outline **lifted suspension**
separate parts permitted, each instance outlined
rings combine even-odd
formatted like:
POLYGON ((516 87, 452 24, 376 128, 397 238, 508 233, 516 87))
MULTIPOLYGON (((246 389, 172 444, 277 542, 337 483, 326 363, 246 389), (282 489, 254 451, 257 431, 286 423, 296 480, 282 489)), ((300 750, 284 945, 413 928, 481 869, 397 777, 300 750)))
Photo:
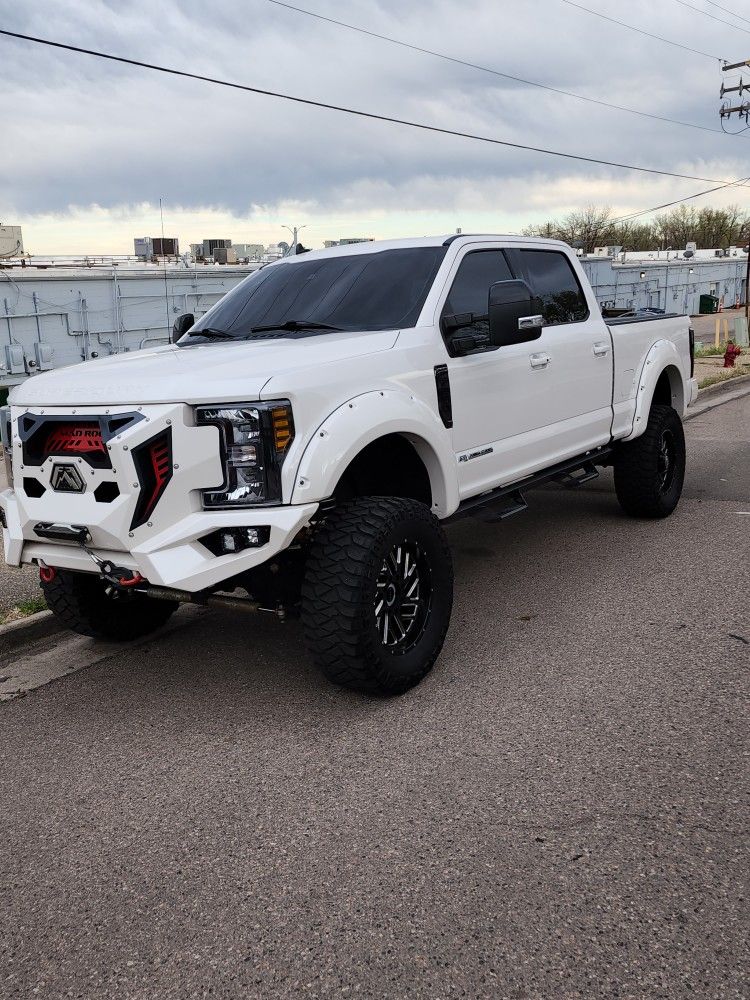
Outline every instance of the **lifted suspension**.
POLYGON ((281 621, 285 621, 287 616, 286 609, 282 605, 275 608, 264 607, 256 601, 224 595, 202 592, 190 592, 182 590, 145 584, 143 581, 136 586, 135 592, 159 600, 176 601, 182 603, 236 610, 240 610, 253 613, 264 612, 275 615, 281 621))

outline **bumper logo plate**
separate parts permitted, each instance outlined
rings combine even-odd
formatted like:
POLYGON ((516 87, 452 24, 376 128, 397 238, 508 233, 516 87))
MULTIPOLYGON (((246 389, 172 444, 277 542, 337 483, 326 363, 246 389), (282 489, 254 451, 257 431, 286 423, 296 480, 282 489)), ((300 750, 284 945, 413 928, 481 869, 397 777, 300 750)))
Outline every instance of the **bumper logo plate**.
POLYGON ((53 490, 58 492, 75 493, 79 494, 84 492, 86 488, 85 482, 76 467, 70 464, 55 464, 53 467, 50 482, 53 490))

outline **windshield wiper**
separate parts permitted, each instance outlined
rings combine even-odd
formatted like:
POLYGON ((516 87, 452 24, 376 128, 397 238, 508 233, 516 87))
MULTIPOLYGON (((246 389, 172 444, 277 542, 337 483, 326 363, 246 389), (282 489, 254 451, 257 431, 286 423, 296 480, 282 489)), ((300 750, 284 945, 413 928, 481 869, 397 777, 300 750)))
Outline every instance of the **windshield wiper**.
POLYGON ((186 336, 193 337, 202 336, 208 339, 214 338, 219 339, 234 339, 233 336, 225 331, 214 328, 205 328, 201 329, 188 331, 186 336))
POLYGON ((299 330, 320 330, 339 331, 343 329, 329 324, 312 321, 298 320, 288 320, 282 323, 269 324, 252 327, 249 332, 254 333, 268 332, 278 330, 293 332, 299 330))

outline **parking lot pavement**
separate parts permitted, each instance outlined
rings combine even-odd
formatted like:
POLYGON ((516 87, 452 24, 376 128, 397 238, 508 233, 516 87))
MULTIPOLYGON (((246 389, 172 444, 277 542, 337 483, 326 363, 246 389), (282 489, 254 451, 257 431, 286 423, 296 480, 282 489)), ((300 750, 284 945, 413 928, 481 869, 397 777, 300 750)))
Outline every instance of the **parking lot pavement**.
POLYGON ((310 666, 297 624, 206 613, 170 635, 99 657, 90 643, 89 667, 2 706, 0 992, 3 997, 172 998, 218 997, 517 998, 746 998, 746 965, 747 781, 746 700, 750 662, 748 537, 750 502, 750 396, 687 423, 691 462, 686 497, 673 517, 663 522, 633 521, 621 515, 605 479, 576 493, 538 490, 527 514, 497 526, 466 521, 449 529, 456 566, 456 605, 447 644, 435 670, 420 687, 395 701, 363 698, 327 685, 310 666))

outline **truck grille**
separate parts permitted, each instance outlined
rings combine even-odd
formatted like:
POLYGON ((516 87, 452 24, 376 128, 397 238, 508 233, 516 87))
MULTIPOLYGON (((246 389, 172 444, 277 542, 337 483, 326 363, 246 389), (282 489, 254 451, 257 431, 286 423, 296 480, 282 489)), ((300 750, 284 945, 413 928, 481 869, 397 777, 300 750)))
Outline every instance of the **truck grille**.
POLYGON ((144 419, 142 413, 127 413, 113 416, 100 416, 77 420, 67 416, 46 416, 26 414, 19 418, 19 435, 23 443, 23 453, 24 465, 28 467, 39 467, 52 456, 79 457, 95 469, 108 469, 112 467, 107 444, 113 437, 144 419))
POLYGON ((107 450, 103 442, 101 428, 97 422, 80 422, 82 423, 61 424, 57 427, 50 427, 46 434, 46 438, 42 445, 42 453, 44 458, 54 455, 95 455, 106 456, 107 450))

